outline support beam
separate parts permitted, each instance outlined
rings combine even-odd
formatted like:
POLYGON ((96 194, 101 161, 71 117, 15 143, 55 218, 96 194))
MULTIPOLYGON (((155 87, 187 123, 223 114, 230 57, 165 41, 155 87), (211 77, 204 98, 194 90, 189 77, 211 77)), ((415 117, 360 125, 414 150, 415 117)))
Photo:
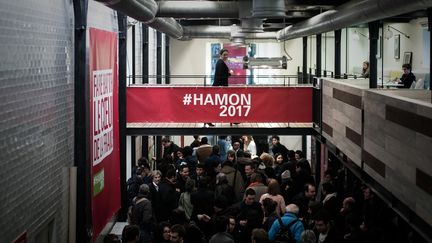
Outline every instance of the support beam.
POLYGON ((136 63, 135 56, 136 46, 136 25, 133 25, 132 28, 132 47, 132 51, 131 55, 132 61, 132 84, 135 84, 136 82, 136 63))
POLYGON ((303 58, 302 75, 302 83, 306 83, 307 77, 307 39, 308 37, 306 36, 304 37, 303 38, 303 58))
POLYGON ((88 0, 73 0, 74 11, 75 31, 74 29, 75 60, 74 64, 75 70, 74 75, 75 79, 74 86, 74 112, 75 116, 74 123, 74 166, 77 167, 76 218, 76 242, 91 242, 91 237, 90 233, 92 229, 91 194, 91 167, 89 151, 89 138, 87 135, 87 121, 89 116, 88 112, 89 88, 86 82, 87 78, 86 72, 87 66, 86 49, 87 31, 87 20, 88 0))
POLYGON ((165 36, 165 78, 166 76, 165 81, 166 84, 170 84, 170 37, 166 35, 165 36))
POLYGON ((317 77, 321 77, 322 67, 322 36, 321 34, 317 34, 316 37, 316 71, 315 76, 317 77))
POLYGON ((335 62, 335 67, 334 69, 335 73, 334 75, 336 79, 340 79, 341 77, 341 31, 342 33, 341 29, 333 31, 335 32, 335 54, 334 58, 335 62))
POLYGON ((369 43, 370 49, 369 51, 370 55, 369 59, 370 65, 369 69, 370 71, 369 84, 369 88, 377 88, 377 65, 378 65, 376 56, 378 49, 379 32, 380 22, 378 21, 374 21, 369 23, 369 39, 370 45, 369 43))
POLYGON ((124 14, 118 13, 119 42, 118 67, 119 95, 118 93, 119 111, 119 130, 120 162, 120 175, 121 197, 121 209, 119 215, 119 220, 126 220, 128 205, 126 175, 126 108, 126 97, 127 75, 127 18, 124 14))
POLYGON ((155 58, 157 59, 156 61, 157 65, 156 70, 157 77, 156 78, 157 84, 162 84, 162 77, 161 79, 162 71, 162 33, 158 31, 156 40, 157 39, 156 53, 157 57, 155 58))
MULTIPOLYGON (((428 20, 428 27, 430 39, 429 48, 430 49, 429 56, 429 78, 430 76, 429 85, 429 90, 432 90, 432 76, 431 78, 432 70, 432 8, 428 8, 427 10, 428 20)), ((432 93, 431 95, 431 103, 432 101, 432 93)))
POLYGON ((149 61, 148 63, 149 57, 149 27, 143 24, 142 25, 142 83, 144 84, 148 84, 149 82, 148 78, 149 70, 149 61))

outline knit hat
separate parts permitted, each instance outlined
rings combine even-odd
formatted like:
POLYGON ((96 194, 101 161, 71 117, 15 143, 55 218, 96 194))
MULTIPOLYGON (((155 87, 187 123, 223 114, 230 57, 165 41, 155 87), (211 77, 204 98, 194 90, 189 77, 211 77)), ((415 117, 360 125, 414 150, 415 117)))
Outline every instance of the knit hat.
POLYGON ((284 179, 290 179, 291 177, 290 171, 289 170, 285 170, 281 175, 281 178, 284 179))

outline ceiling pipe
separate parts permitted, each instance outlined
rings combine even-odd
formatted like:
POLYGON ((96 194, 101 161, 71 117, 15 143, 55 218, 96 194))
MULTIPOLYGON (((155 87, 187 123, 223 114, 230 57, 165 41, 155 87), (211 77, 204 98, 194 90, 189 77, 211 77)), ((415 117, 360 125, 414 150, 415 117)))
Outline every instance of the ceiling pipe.
POLYGON ((183 37, 184 33, 183 27, 173 18, 155 18, 152 22, 145 24, 171 37, 176 39, 180 39, 183 37))
POLYGON ((186 26, 183 27, 184 31, 183 36, 180 40, 189 40, 195 38, 203 38, 228 39, 235 38, 256 39, 261 39, 276 40, 276 32, 252 33, 242 33, 232 30, 235 29, 239 30, 239 26, 186 26))
POLYGON ((151 21, 155 18, 158 8, 158 6, 156 2, 152 0, 95 0, 105 5, 110 8, 123 13, 128 16, 145 23, 151 21))
POLYGON ((277 32, 277 40, 288 40, 313 35, 347 27, 358 24, 367 23, 373 21, 406 13, 428 8, 432 6, 432 0, 412 0, 407 4, 406 0, 354 0, 342 5, 335 9, 327 11, 321 14, 315 16, 307 20, 287 27, 277 32))
POLYGON ((187 18, 239 18, 239 9, 238 2, 224 1, 157 1, 158 7, 156 16, 159 17, 187 18))
POLYGON ((148 26, 153 28, 171 37, 176 39, 180 39, 183 35, 183 29, 181 25, 173 18, 155 18, 158 8, 157 3, 153 0, 96 0, 111 8, 137 20, 142 22, 148 26))

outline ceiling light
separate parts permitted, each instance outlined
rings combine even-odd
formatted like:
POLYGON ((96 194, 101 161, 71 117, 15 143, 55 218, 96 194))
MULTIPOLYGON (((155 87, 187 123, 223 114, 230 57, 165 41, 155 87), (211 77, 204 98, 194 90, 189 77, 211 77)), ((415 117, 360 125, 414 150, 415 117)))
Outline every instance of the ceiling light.
POLYGON ((407 38, 410 38, 410 36, 403 32, 389 25, 388 25, 386 30, 384 32, 384 38, 389 39, 393 37, 393 31, 390 29, 392 29, 403 35, 407 38))

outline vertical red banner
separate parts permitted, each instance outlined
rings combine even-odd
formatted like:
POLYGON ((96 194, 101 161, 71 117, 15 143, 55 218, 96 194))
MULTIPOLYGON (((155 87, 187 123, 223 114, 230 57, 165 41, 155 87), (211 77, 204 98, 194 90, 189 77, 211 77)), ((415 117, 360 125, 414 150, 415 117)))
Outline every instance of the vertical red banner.
MULTIPOLYGON (((246 47, 242 46, 238 46, 229 44, 230 43, 224 43, 223 48, 228 50, 229 54, 229 59, 227 63, 228 66, 230 70, 233 70, 233 76, 246 76, 246 71, 243 67, 243 58, 246 54, 247 52, 246 47)), ((229 80, 229 85, 244 84, 242 85, 246 84, 246 77, 237 77, 239 78, 230 77, 229 80)))
POLYGON ((118 50, 117 37, 117 33, 91 28, 89 28, 89 100, 90 128, 89 126, 90 146, 91 177, 93 241, 94 241, 108 222, 120 207, 120 187, 119 144, 118 107, 118 71, 117 56, 118 50))

